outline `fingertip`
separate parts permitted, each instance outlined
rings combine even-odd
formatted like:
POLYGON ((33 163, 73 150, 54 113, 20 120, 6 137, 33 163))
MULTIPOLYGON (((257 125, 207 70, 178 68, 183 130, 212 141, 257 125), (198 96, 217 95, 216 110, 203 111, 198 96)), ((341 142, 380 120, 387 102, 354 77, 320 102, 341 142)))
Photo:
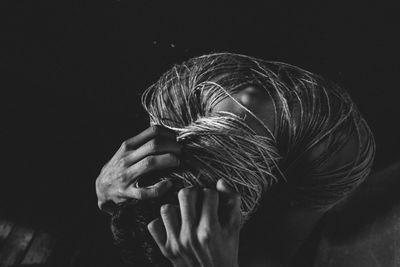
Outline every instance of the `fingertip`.
POLYGON ((217 191, 228 193, 235 193, 235 192, 232 187, 229 186, 227 182, 223 179, 219 179, 217 182, 216 187, 217 191))
POLYGON ((180 189, 178 192, 178 199, 181 201, 188 201, 190 199, 192 200, 196 198, 197 194, 197 191, 195 187, 193 186, 188 186, 190 187, 185 187, 180 189))
POLYGON ((157 218, 155 219, 149 223, 148 222, 147 227, 150 232, 157 229, 160 224, 161 220, 160 218, 157 218))
POLYGON ((155 219, 146 225, 149 232, 153 238, 160 248, 162 247, 166 240, 166 234, 162 219, 160 217, 155 219))
POLYGON ((154 225, 156 220, 155 220, 151 221, 151 222, 147 224, 147 229, 150 231, 148 232, 152 232, 154 229, 154 225))
POLYGON ((219 191, 223 191, 225 186, 225 183, 223 179, 219 179, 216 184, 216 189, 219 191))

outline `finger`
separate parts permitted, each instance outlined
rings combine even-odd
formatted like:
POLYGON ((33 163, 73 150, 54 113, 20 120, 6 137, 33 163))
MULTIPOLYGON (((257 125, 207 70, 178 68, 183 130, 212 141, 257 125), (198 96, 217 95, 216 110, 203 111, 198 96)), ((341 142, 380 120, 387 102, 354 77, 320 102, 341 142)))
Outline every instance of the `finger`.
POLYGON ((142 199, 157 198, 163 196, 173 185, 173 183, 169 180, 163 180, 155 184, 147 187, 139 188, 134 187, 132 184, 125 189, 122 193, 121 197, 126 198, 142 199))
POLYGON ((173 153, 177 155, 180 155, 182 151, 182 145, 173 140, 164 138, 155 138, 150 140, 135 150, 130 152, 123 158, 125 167, 129 166, 139 161, 147 156, 152 155, 156 155, 168 153, 173 153))
POLYGON ((206 188, 204 188, 203 191, 203 201, 201 215, 200 221, 199 225, 210 229, 218 225, 218 211, 219 201, 218 192, 214 190, 206 188))
POLYGON ((241 198, 239 193, 235 192, 235 190, 231 187, 222 179, 218 180, 216 188, 222 195, 221 199, 223 199, 223 213, 227 216, 224 216, 224 224, 225 224, 232 228, 238 228, 241 224, 242 220, 241 209, 241 198))
POLYGON ((197 213, 196 204, 198 191, 194 188, 182 188, 178 193, 178 197, 181 215, 182 223, 182 229, 181 231, 186 234, 189 234, 191 230, 193 230, 194 227, 197 222, 197 213))
POLYGON ((181 214, 181 228, 180 237, 181 243, 183 247, 192 251, 194 255, 187 256, 186 261, 188 262, 188 266, 211 266, 211 264, 206 261, 207 257, 207 253, 201 248, 196 236, 197 232, 198 214, 197 202, 199 195, 199 193, 197 189, 193 187, 188 188, 183 188, 178 192, 178 196, 181 214))
POLYGON ((151 172, 177 167, 180 165, 180 161, 178 157, 171 153, 166 153, 168 154, 146 156, 147 157, 132 165, 125 170, 126 178, 126 182, 125 180, 127 186, 135 182, 138 178, 147 174, 151 172))
POLYGON ((220 178, 217 182, 216 187, 217 191, 218 191, 225 194, 236 194, 237 192, 230 186, 228 184, 225 180, 221 179, 220 178))
POLYGON ((153 125, 137 135, 125 141, 124 144, 126 148, 126 150, 131 149, 136 149, 141 146, 148 141, 156 137, 163 137, 175 140, 176 136, 175 132, 165 127, 158 125, 153 125))
POLYGON ((161 218, 157 218, 149 223, 147 226, 150 233, 153 238, 160 249, 162 251, 163 251, 167 240, 166 230, 164 226, 163 222, 161 218))
POLYGON ((115 161, 115 162, 119 160, 124 154, 126 150, 126 144, 124 141, 118 149, 116 153, 112 156, 111 161, 115 161))
POLYGON ((161 206, 160 211, 161 217, 166 230, 167 239, 171 242, 174 239, 177 243, 180 228, 179 209, 176 205, 169 204, 165 204, 161 206))

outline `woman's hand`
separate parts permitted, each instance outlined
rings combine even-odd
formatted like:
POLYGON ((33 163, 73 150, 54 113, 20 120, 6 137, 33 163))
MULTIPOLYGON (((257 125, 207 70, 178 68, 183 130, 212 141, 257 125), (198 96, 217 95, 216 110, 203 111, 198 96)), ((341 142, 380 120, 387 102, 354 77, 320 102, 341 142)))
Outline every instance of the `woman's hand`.
POLYGON ((149 231, 159 247, 164 256, 170 260, 175 267, 187 266, 228 267, 238 267, 239 236, 241 221, 242 220, 240 208, 240 196, 227 186, 222 179, 217 182, 217 189, 219 192, 209 189, 203 189, 201 192, 194 188, 185 188, 180 190, 178 194, 179 206, 168 204, 161 206, 161 217, 149 223, 148 226, 149 231))
POLYGON ((173 185, 167 181, 162 181, 148 187, 140 188, 135 187, 135 183, 140 177, 149 173, 179 166, 180 162, 177 156, 181 155, 182 146, 176 142, 175 135, 172 131, 164 127, 158 126, 151 126, 143 132, 124 142, 116 153, 108 163, 102 168, 101 172, 96 181, 96 191, 98 199, 98 205, 100 209, 111 214, 116 203, 122 202, 130 198, 138 199, 153 198, 161 196, 173 185))

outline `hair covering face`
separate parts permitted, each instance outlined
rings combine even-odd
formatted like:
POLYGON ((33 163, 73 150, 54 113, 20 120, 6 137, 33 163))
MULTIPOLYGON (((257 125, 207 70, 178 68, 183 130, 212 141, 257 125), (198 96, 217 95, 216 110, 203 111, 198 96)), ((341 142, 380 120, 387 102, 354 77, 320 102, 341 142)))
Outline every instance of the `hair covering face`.
MULTIPOLYGON (((182 186, 195 185, 214 188, 217 180, 222 178, 240 193, 242 198, 242 212, 245 222, 256 209, 262 194, 276 185, 283 184, 288 185, 292 192, 289 197, 299 205, 313 209, 328 209, 352 192, 369 174, 375 152, 374 138, 368 126, 347 93, 336 85, 312 73, 284 63, 266 61, 242 55, 227 53, 219 53, 199 57, 175 66, 162 75, 160 79, 142 94, 142 104, 150 117, 150 123, 162 125, 176 131, 178 140, 184 147, 183 167, 165 175, 160 179, 173 179, 177 189, 182 186), (243 118, 228 112, 212 112, 215 105, 228 96, 236 101, 233 95, 243 89, 252 86, 267 91, 273 104, 274 127, 273 132, 254 114, 244 106, 241 106, 255 118, 265 130, 266 135, 259 135, 244 122, 243 118), (324 168, 337 157, 339 151, 355 138, 357 142, 357 152, 355 157, 348 162, 334 168, 324 168), (310 158, 310 151, 320 151, 310 158)), ((164 258, 147 230, 146 225, 152 220, 159 216, 160 205, 167 203, 176 203, 176 190, 163 198, 139 201, 131 200, 121 204, 113 215, 111 227, 115 242, 122 250, 123 257, 128 263, 143 266, 172 266, 169 262, 164 258)), ((134 183, 139 186, 139 180, 134 183)))
POLYGON ((150 123, 162 125, 178 132, 177 141, 184 145, 186 155, 183 168, 161 178, 177 180, 186 185, 198 185, 204 187, 214 187, 217 180, 223 178, 241 194, 243 200, 242 211, 245 219, 255 210, 262 194, 275 183, 290 183, 294 189, 294 197, 297 202, 312 208, 325 209, 334 205, 355 189, 369 174, 375 152, 375 144, 371 131, 346 91, 319 76, 289 64, 266 61, 242 55, 227 53, 217 53, 194 58, 174 67, 162 75, 160 79, 142 94, 142 104, 150 117, 150 123), (265 129, 267 134, 263 136, 257 134, 245 124, 243 118, 228 112, 213 113, 213 108, 218 102, 227 97, 233 98, 233 94, 249 86, 261 88, 267 92, 274 104, 274 133, 253 113, 242 105, 265 129), (358 142, 357 155, 351 162, 329 171, 324 170, 323 166, 355 136, 358 142), (307 153, 323 143, 325 149, 315 158, 306 157, 307 153))

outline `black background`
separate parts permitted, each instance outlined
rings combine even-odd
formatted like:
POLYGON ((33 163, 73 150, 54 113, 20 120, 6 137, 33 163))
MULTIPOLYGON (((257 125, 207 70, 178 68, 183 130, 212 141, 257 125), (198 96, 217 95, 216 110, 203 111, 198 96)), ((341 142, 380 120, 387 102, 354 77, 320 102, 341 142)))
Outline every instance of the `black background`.
POLYGON ((348 90, 375 134, 377 145, 376 169, 399 159, 400 116, 399 89, 399 21, 395 6, 382 3, 341 4, 337 2, 295 3, 280 1, 265 1, 261 4, 243 2, 239 4, 198 1, 173 2, 167 1, 57 1, 5 1, 0 3, 2 26, 0 41, 1 105, 5 110, 1 125, 3 162, 1 172, 0 196, 2 213, 37 222, 104 219, 97 209, 94 182, 101 169, 124 140, 136 134, 147 126, 147 119, 140 105, 139 94, 173 64, 207 53, 229 51, 267 59, 287 62, 320 74, 340 84, 348 90))

